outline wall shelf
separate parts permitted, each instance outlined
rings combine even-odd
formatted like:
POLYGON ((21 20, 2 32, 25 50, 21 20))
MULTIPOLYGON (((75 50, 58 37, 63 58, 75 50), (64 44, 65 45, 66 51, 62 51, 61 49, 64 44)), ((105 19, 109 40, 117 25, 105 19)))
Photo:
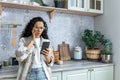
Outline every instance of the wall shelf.
POLYGON ((7 27, 5 26, 10 27, 15 27, 22 26, 22 24, 0 24, 1 27, 7 27))
POLYGON ((63 8, 47 7, 45 6, 38 6, 28 5, 16 3, 2 2, 0 2, 0 17, 2 14, 2 8, 5 7, 12 8, 25 9, 32 10, 41 11, 45 11, 51 13, 49 14, 50 18, 50 22, 52 19, 53 15, 55 12, 59 13, 72 14, 80 15, 87 16, 97 16, 103 14, 101 13, 95 13, 82 11, 72 10, 67 9, 63 8), (51 14, 52 14, 52 15, 51 16, 51 14))

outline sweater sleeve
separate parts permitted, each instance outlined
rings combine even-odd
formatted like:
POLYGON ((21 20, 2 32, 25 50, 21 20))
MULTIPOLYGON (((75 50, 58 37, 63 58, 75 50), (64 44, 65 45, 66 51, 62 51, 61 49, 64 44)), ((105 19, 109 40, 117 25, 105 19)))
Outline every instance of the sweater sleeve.
POLYGON ((23 61, 27 58, 30 53, 32 53, 33 49, 33 46, 29 51, 27 48, 25 44, 25 38, 21 38, 18 44, 18 47, 15 52, 16 58, 17 60, 22 62, 23 61))

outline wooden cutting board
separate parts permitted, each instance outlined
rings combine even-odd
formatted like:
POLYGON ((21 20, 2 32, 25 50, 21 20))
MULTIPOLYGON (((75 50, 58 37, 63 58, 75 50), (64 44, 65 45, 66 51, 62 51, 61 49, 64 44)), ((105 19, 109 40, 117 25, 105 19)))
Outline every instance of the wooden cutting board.
POLYGON ((70 54, 69 44, 67 44, 64 42, 61 43, 63 44, 59 44, 58 47, 60 55, 60 60, 70 60, 71 59, 70 54))

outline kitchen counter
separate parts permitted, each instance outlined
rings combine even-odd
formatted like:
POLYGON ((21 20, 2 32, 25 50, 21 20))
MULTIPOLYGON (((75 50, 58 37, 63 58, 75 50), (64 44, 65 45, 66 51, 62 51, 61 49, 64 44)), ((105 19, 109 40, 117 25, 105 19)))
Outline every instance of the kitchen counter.
MULTIPOLYGON (((75 61, 71 60, 72 61, 64 61, 62 65, 53 64, 55 65, 53 66, 52 67, 52 72, 57 72, 61 71, 74 70, 80 69, 91 68, 98 67, 109 66, 113 66, 113 63, 109 63, 107 64, 99 62, 95 62, 84 60, 79 61, 75 61)), ((2 67, 2 69, 0 69, 0 78, 4 78, 15 77, 17 76, 18 66, 8 66, 6 67, 2 67)))
POLYGON ((113 66, 113 63, 108 63, 108 64, 100 62, 87 61, 87 60, 76 61, 70 60, 72 61, 64 61, 62 65, 54 65, 52 68, 52 72, 64 71, 71 70, 84 69, 89 68, 100 67, 109 66, 113 66))

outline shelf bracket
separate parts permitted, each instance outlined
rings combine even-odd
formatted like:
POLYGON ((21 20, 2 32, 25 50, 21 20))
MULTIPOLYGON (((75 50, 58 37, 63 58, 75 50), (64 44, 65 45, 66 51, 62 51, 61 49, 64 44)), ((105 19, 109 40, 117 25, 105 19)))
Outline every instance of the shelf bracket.
POLYGON ((2 5, 0 3, 0 19, 2 16, 2 5))
POLYGON ((51 24, 52 20, 52 19, 56 11, 55 9, 49 12, 50 22, 51 24))

